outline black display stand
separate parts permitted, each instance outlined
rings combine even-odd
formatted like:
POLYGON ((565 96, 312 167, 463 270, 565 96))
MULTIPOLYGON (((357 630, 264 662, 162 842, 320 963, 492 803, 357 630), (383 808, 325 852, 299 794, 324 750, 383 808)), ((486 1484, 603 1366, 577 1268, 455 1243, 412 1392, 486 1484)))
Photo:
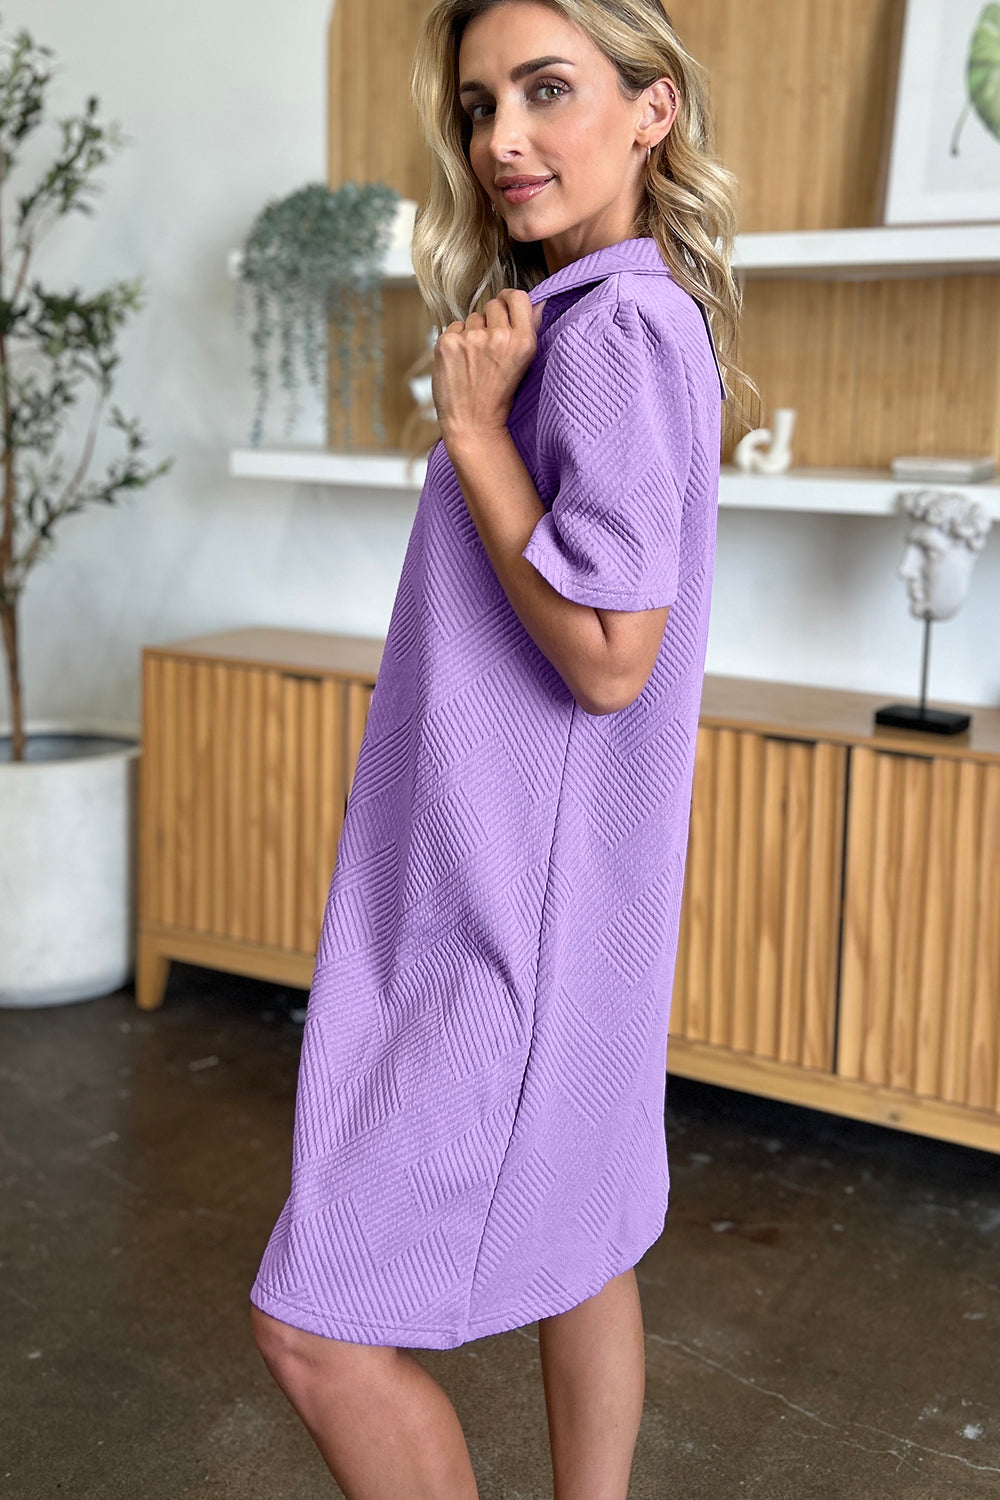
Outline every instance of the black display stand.
POLYGON ((954 734, 962 732, 970 726, 971 716, 967 713, 930 708, 926 707, 926 694, 929 654, 931 618, 928 614, 924 619, 924 635, 922 661, 920 701, 918 705, 897 703, 884 706, 876 711, 874 717, 874 724, 942 734, 954 734))

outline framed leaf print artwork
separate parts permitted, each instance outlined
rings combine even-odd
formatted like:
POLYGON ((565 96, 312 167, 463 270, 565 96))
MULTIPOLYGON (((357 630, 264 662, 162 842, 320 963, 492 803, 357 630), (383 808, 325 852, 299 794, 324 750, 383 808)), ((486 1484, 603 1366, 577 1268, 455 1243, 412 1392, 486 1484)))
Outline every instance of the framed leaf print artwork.
POLYGON ((885 225, 1000 222, 1000 4, 978 0, 906 0, 897 22, 896 50, 898 59, 894 97, 888 101, 891 144, 883 167, 881 217, 885 225))

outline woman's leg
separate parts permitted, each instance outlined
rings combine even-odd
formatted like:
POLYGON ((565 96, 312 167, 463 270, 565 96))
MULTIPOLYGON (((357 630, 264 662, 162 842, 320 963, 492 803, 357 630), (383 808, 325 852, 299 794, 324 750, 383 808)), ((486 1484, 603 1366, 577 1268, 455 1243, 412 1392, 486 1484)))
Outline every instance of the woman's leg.
POLYGON ((641 1420, 645 1386, 645 1353, 641 1308, 634 1268, 611 1279, 599 1292, 568 1311, 538 1320, 539 1339, 554 1479, 554 1500, 626 1500, 634 1450, 641 1420))
POLYGON ((268 1368, 308 1430, 347 1500, 477 1500, 478 1492, 470 1458, 458 1417, 445 1391, 408 1350, 331 1339, 297 1329, 251 1306, 253 1334, 268 1368))

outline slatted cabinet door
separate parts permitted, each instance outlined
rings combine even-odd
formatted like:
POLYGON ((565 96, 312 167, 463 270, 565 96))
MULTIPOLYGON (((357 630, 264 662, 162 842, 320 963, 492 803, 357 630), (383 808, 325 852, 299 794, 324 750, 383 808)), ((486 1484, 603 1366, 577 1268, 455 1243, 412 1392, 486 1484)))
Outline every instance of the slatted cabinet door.
MULTIPOLYGON (((842 745, 701 725, 697 739, 688 852, 671 1013, 670 1036, 809 1069, 833 1070, 842 845, 847 749, 842 745)), ((682 1048, 674 1048, 679 1072, 687 1071, 682 1048)))
POLYGON ((170 957, 308 986, 349 792, 372 693, 372 683, 296 668, 149 651, 143 653, 143 755, 140 771, 141 837, 136 989, 140 1008, 160 1005, 170 957))
POLYGON ((980 1110, 1000 1112, 1000 764, 956 756, 904 754, 855 746, 852 750, 850 809, 848 815, 838 1075, 980 1110))

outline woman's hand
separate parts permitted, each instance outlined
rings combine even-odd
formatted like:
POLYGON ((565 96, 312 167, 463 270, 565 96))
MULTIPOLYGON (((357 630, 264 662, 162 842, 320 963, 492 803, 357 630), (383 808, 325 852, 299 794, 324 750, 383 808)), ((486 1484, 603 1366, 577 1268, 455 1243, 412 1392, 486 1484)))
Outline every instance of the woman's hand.
POLYGON ((515 391, 534 357, 544 301, 532 306, 526 290, 506 288, 486 303, 484 312, 473 313, 464 321, 454 320, 443 330, 434 346, 432 396, 445 445, 453 439, 487 437, 505 429, 515 391))

